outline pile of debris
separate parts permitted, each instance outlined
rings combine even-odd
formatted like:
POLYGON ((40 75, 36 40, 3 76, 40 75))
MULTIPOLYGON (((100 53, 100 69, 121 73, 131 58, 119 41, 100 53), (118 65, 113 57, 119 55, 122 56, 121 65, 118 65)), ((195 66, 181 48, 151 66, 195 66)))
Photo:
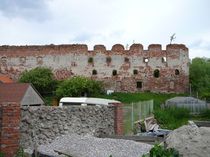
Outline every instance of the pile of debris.
POLYGON ((158 124, 157 125, 157 120, 153 117, 155 116, 150 116, 152 117, 148 117, 143 120, 136 121, 135 124, 136 128, 138 128, 138 132, 137 135, 144 136, 149 136, 160 137, 164 137, 170 133, 171 131, 172 130, 163 129, 162 130, 158 124))
POLYGON ((166 144, 168 148, 174 148, 179 151, 180 155, 183 155, 183 157, 209 157, 210 155, 210 128, 208 127, 198 127, 194 124, 192 125, 186 125, 179 128, 170 133, 169 135, 166 139, 166 144))
POLYGON ((89 136, 84 136, 73 134, 72 135, 68 135, 62 136, 53 141, 51 144, 46 145, 42 145, 38 147, 38 152, 42 154, 39 156, 50 157, 63 157, 67 156, 76 157, 107 157, 111 156, 116 157, 139 157, 146 153, 150 150, 152 146, 148 144, 127 140, 117 139, 103 138, 99 138, 88 135, 89 136))

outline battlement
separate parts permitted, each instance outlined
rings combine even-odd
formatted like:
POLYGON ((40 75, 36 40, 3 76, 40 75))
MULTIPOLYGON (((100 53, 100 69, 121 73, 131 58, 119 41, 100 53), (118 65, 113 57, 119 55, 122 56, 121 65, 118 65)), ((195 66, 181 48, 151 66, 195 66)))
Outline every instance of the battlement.
POLYGON ((177 52, 175 51, 183 50, 188 52, 188 48, 185 45, 181 44, 170 44, 166 46, 166 50, 162 50, 162 45, 158 44, 150 44, 146 50, 144 48, 142 44, 132 44, 128 50, 125 50, 125 47, 121 44, 116 44, 112 46, 111 50, 107 50, 105 46, 103 45, 95 45, 92 50, 88 50, 88 46, 84 44, 72 44, 60 45, 56 45, 50 44, 52 45, 38 45, 14 46, 10 46, 6 45, 0 46, 0 55, 13 56, 24 56, 52 54, 59 54, 74 53, 85 54, 93 52, 96 53, 106 53, 108 52, 112 54, 133 54, 137 53, 138 54, 147 53, 149 52, 153 54, 155 53, 159 54, 163 51, 177 52))

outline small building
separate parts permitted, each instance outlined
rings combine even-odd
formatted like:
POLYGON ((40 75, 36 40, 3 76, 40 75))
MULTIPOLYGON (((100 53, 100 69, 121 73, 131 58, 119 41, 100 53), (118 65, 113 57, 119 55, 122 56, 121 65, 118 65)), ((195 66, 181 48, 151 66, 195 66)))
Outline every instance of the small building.
POLYGON ((25 106, 37 106, 44 105, 44 101, 40 94, 39 93, 33 86, 32 84, 28 83, 1 83, 0 86, 0 103, 3 102, 13 102, 20 103, 20 105, 25 106))

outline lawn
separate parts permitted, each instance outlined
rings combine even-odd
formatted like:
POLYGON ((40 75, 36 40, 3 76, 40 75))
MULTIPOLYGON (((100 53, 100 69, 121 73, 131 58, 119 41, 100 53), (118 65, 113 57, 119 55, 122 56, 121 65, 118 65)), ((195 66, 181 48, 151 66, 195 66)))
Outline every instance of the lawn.
POLYGON ((114 93, 110 95, 100 95, 99 97, 110 99, 114 99, 120 101, 126 105, 131 104, 133 102, 137 102, 142 101, 149 100, 153 99, 154 101, 154 103, 155 109, 160 108, 160 105, 165 102, 165 100, 169 99, 176 96, 183 96, 183 94, 165 94, 155 93, 146 92, 142 93, 114 93))

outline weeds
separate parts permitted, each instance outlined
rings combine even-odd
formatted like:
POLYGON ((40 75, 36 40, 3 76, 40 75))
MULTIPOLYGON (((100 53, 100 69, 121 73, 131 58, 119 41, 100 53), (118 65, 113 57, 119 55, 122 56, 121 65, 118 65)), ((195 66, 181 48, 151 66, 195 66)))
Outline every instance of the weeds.
POLYGON ((187 123, 190 117, 190 111, 188 109, 184 108, 177 108, 173 107, 175 108, 171 108, 159 109, 155 110, 154 113, 155 117, 162 128, 173 129, 175 129, 187 123))
POLYGON ((149 154, 144 155, 141 157, 178 157, 180 156, 178 151, 173 148, 171 148, 167 149, 160 145, 156 145, 158 144, 154 145, 154 147, 150 150, 149 154))

